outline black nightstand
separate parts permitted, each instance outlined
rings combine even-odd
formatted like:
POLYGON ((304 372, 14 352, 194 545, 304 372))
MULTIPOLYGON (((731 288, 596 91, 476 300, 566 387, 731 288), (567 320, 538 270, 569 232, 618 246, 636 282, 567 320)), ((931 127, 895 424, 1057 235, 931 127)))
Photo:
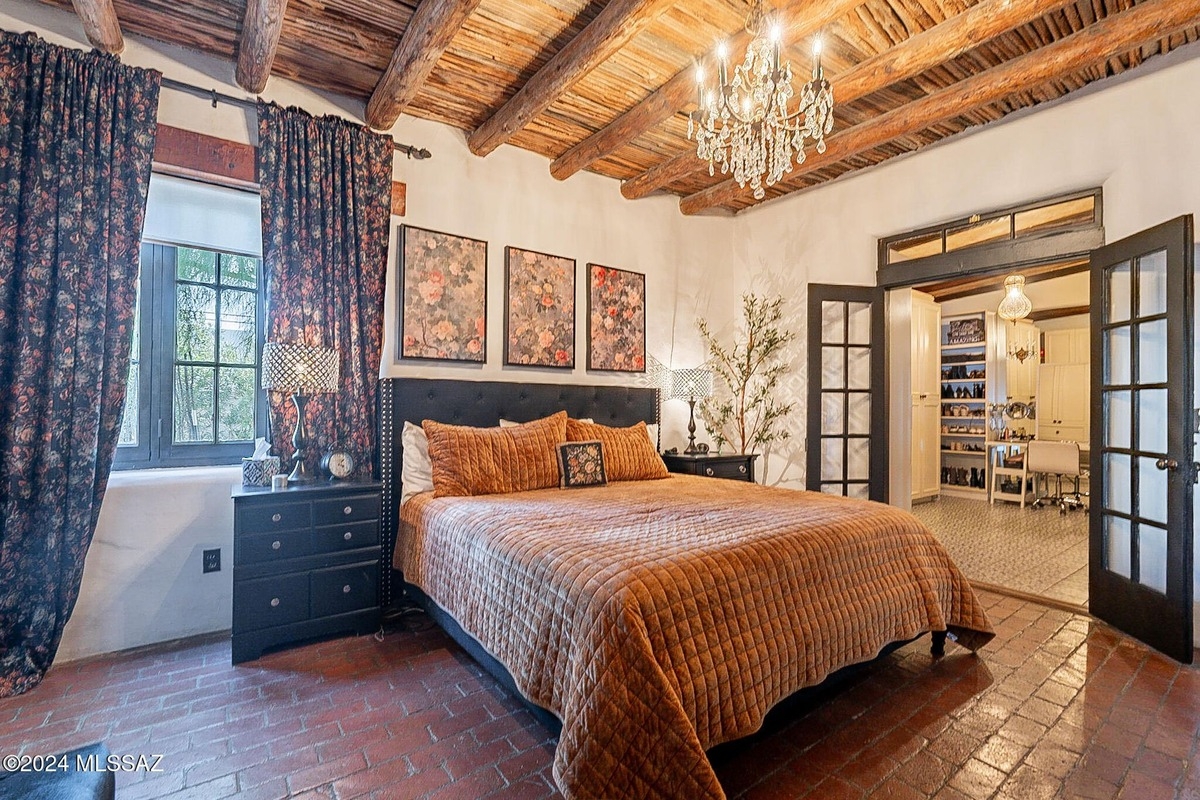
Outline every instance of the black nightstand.
POLYGON ((380 483, 372 481, 319 481, 290 486, 286 489, 235 486, 232 492, 235 510, 233 577, 232 663, 258 658, 265 650, 296 641, 350 631, 362 634, 376 630, 380 623, 380 483))
POLYGON ((755 482, 755 460, 758 454, 699 454, 695 455, 675 454, 663 454, 662 458, 670 472, 755 482))

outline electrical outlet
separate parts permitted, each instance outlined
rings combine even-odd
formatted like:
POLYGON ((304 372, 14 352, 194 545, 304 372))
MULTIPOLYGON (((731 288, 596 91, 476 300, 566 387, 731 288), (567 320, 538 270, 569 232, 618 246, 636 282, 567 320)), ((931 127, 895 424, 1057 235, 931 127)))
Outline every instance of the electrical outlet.
POLYGON ((220 549, 208 549, 203 551, 203 573, 218 572, 221 568, 221 553, 220 549))

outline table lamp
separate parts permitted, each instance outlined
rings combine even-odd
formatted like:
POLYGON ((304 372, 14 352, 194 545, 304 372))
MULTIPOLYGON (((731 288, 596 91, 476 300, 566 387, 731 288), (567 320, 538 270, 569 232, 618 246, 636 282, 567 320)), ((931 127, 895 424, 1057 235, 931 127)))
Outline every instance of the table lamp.
POLYGON ((295 451, 293 457, 294 465, 288 481, 301 483, 313 480, 313 476, 307 467, 303 452, 308 442, 305 424, 305 406, 310 395, 337 392, 340 373, 338 351, 332 348, 269 342, 264 345, 261 383, 262 389, 290 393, 297 412, 297 421, 292 440, 295 451))
POLYGON ((673 370, 671 377, 671 399, 685 399, 689 404, 689 441, 684 453, 690 455, 699 452, 695 444, 695 431, 694 408, 697 400, 711 397, 713 393, 713 374, 711 370, 699 368, 673 370))

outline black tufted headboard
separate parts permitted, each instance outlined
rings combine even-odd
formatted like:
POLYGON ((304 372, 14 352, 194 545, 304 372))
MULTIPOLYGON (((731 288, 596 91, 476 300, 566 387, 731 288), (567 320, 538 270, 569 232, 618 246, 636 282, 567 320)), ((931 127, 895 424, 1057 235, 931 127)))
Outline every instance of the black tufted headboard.
POLYGON ((381 380, 380 469, 383 486, 383 581, 381 599, 385 609, 391 602, 391 563, 398 523, 403 424, 406 420, 417 424, 426 419, 455 424, 485 427, 497 426, 500 417, 522 423, 564 410, 574 418, 589 417, 602 424, 627 427, 641 421, 658 423, 658 389, 642 387, 543 384, 404 378, 390 378, 381 380))

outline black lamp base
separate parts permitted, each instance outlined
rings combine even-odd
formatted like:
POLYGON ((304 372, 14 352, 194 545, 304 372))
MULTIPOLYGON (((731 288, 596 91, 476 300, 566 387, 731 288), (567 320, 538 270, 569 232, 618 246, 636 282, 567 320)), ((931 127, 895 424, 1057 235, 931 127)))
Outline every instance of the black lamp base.
POLYGON ((304 450, 307 444, 307 433, 305 423, 305 409, 308 398, 297 392, 292 395, 292 399, 297 411, 297 422, 292 441, 295 451, 293 457, 294 466, 288 477, 289 483, 305 483, 313 481, 314 477, 307 467, 304 456, 304 450))
POLYGON ((689 437, 688 445, 683 452, 686 455, 693 455, 701 452, 696 445, 695 438, 696 427, 694 417, 694 410, 696 401, 693 397, 688 399, 689 407, 689 423, 688 427, 689 437))

